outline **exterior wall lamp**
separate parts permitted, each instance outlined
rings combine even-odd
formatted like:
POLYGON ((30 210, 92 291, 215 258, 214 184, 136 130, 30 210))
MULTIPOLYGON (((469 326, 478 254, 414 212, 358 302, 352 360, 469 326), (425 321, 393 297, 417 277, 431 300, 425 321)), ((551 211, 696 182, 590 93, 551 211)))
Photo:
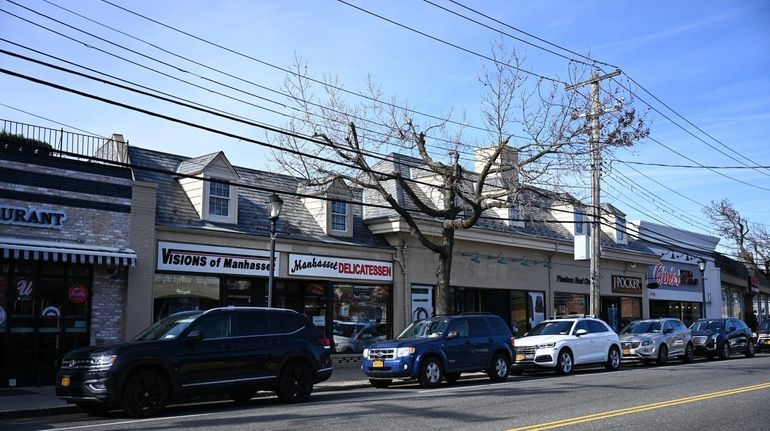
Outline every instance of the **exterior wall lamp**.
POLYGON ((704 259, 700 258, 697 262, 699 270, 700 270, 701 274, 702 292, 703 298, 702 313, 702 317, 705 318, 706 316, 706 308, 707 300, 705 288, 705 279, 704 274, 706 267, 706 263, 707 263, 704 259))
POLYGON ((266 203, 269 214, 270 226, 270 265, 268 285, 268 291, 267 306, 268 308, 272 307, 272 295, 274 283, 275 246, 276 230, 276 224, 280 216, 283 204, 283 201, 277 194, 273 193, 269 198, 266 203))

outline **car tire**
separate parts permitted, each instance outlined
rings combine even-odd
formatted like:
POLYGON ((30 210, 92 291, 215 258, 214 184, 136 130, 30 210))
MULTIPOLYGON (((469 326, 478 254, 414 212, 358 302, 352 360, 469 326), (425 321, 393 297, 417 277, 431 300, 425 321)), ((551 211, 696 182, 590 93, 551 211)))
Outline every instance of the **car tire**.
POLYGON ((110 408, 107 406, 97 404, 85 403, 81 403, 79 402, 74 404, 90 416, 99 417, 104 417, 108 415, 110 408))
POLYGON ((660 348, 659 346, 659 351, 657 361, 656 360, 657 365, 666 365, 668 361, 668 349, 666 345, 665 344, 661 344, 660 348))
POLYGON ((745 353, 745 357, 748 358, 754 357, 756 352, 756 348, 754 343, 753 340, 749 340, 745 353))
POLYGON ((311 369, 306 363, 294 361, 285 365, 280 374, 278 385, 276 392, 279 400, 285 403, 300 403, 306 401, 311 395, 313 388, 313 374, 311 369))
POLYGON ((392 382, 392 380, 388 379, 370 379, 369 381, 370 383, 373 387, 382 389, 386 388, 390 386, 392 382))
POLYGON ((448 373, 445 375, 445 379, 448 383, 452 384, 456 382, 459 378, 461 374, 462 373, 448 373))
POLYGON ((731 354, 729 343, 728 343, 726 339, 723 343, 719 353, 719 357, 721 360, 725 360, 730 358, 731 354))
POLYGON ((572 373, 574 363, 572 354, 570 350, 566 349, 559 350, 556 368, 556 373, 562 375, 568 375, 572 373))
POLYGON ((257 391, 256 389, 244 389, 240 390, 228 392, 228 397, 236 403, 239 404, 243 404, 251 400, 256 395, 257 391))
POLYGON ((440 385, 443 375, 441 364, 437 358, 433 357, 427 357, 424 361, 421 367, 419 375, 419 385, 423 388, 434 388, 440 385))
POLYGON ((164 409, 170 398, 170 388, 168 383, 164 377, 158 372, 153 370, 140 370, 129 377, 123 390, 122 403, 123 410, 128 416, 136 418, 144 418, 154 416, 158 414, 164 409))
POLYGON ((694 358, 694 349, 692 343, 688 343, 685 349, 685 351, 682 357, 682 361, 685 363, 689 363, 693 362, 694 358))
POLYGON ((509 373, 510 365, 507 356, 501 353, 498 353, 493 356, 492 361, 488 370, 487 373, 490 379, 494 382, 502 382, 507 380, 509 373))
POLYGON ((616 371, 620 368, 621 364, 621 357, 620 352, 616 346, 611 346, 607 356, 607 360, 605 363, 605 369, 609 371, 616 371))

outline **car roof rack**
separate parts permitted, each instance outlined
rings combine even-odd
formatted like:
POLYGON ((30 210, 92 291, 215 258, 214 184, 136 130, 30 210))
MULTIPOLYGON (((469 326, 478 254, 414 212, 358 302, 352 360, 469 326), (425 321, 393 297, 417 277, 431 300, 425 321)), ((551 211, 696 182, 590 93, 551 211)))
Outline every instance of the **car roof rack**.
POLYGON ((595 318, 595 315, 587 314, 569 314, 567 315, 561 315, 552 317, 552 319, 561 319, 580 318, 595 318))
POLYGON ((494 313, 488 312, 463 312, 459 314, 462 315, 491 315, 494 313))

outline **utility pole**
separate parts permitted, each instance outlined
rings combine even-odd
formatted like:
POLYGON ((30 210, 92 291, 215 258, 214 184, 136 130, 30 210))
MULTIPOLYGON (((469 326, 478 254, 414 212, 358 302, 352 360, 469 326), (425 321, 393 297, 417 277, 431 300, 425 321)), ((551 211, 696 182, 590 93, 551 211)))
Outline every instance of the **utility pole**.
POLYGON ((600 253, 601 225, 600 190, 601 168, 600 118, 603 113, 613 112, 617 108, 605 108, 600 102, 600 89, 599 85, 602 80, 608 79, 619 75, 621 71, 617 69, 611 73, 600 76, 594 72, 589 80, 568 86, 566 90, 570 91, 587 84, 591 83, 591 111, 586 114, 591 122, 590 146, 592 178, 592 203, 591 214, 592 222, 589 230, 591 238, 590 267, 590 287, 589 298, 590 306, 589 313, 597 317, 600 315, 601 306, 600 297, 600 253))

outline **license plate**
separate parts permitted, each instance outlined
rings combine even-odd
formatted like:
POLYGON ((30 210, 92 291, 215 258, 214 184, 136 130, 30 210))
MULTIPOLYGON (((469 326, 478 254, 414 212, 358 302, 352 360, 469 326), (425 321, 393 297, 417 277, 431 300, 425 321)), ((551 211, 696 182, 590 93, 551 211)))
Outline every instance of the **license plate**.
POLYGON ((61 386, 62 386, 66 387, 70 385, 71 381, 70 377, 68 376, 63 376, 61 379, 61 386))
POLYGON ((374 361, 373 362, 373 368, 381 368, 384 366, 384 362, 380 360, 376 360, 374 361))
POLYGON ((630 349, 623 349, 623 355, 630 355, 631 353, 630 349))
POLYGON ((521 361, 525 360, 525 355, 523 354, 516 354, 516 361, 521 361))

